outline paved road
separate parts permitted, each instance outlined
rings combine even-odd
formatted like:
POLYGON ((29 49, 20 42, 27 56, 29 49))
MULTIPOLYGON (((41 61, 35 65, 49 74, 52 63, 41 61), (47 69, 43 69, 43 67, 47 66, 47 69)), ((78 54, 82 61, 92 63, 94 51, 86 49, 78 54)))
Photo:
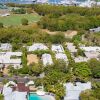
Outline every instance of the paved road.
POLYGON ((17 80, 17 82, 28 82, 30 80, 36 79, 33 77, 28 78, 22 77, 0 77, 0 82, 3 82, 3 80, 7 80, 12 81, 17 80))

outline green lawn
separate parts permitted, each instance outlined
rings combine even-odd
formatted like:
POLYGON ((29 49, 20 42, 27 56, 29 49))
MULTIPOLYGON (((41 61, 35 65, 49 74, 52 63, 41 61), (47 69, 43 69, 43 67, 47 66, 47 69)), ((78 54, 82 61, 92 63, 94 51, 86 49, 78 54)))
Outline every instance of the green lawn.
POLYGON ((15 25, 21 25, 21 19, 23 18, 27 18, 30 24, 31 23, 39 21, 40 17, 39 15, 35 14, 15 14, 8 16, 4 17, 0 17, 0 23, 1 21, 4 25, 8 26, 15 25))

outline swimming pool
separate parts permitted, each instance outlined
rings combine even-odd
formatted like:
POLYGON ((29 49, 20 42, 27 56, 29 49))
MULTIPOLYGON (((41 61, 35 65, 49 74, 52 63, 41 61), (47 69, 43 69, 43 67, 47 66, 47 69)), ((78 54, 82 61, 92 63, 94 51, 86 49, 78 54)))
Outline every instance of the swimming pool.
POLYGON ((42 100, 38 95, 34 93, 30 93, 28 96, 28 100, 42 100))
POLYGON ((32 93, 32 92, 28 94, 28 100, 55 100, 55 98, 49 95, 40 96, 35 93, 32 93))

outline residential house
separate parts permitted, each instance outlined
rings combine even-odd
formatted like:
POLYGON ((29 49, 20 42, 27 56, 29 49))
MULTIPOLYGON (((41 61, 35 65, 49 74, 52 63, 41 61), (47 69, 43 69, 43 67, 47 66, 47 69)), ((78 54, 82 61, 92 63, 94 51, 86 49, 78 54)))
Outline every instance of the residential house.
POLYGON ((98 28, 89 29, 90 33, 93 33, 100 32, 100 27, 96 27, 98 28))
POLYGON ((53 44, 51 49, 52 49, 53 52, 58 53, 64 53, 64 49, 62 45, 58 44, 53 44))
POLYGON ((11 65, 15 68, 21 68, 21 58, 20 57, 22 56, 22 52, 0 52, 0 64, 4 66, 5 67, 9 66, 10 65, 11 65))
POLYGON ((100 52, 100 47, 96 46, 92 47, 93 46, 86 47, 84 46, 79 48, 87 52, 100 52))
POLYGON ((56 59, 60 59, 66 61, 64 62, 68 62, 68 58, 67 58, 66 54, 61 53, 57 53, 56 55, 56 59))
POLYGON ((43 54, 42 57, 43 64, 44 66, 53 64, 53 62, 52 58, 50 54, 43 54))
POLYGON ((67 43, 67 49, 72 53, 76 53, 77 51, 77 50, 73 43, 67 43))
POLYGON ((64 100, 79 100, 80 93, 85 90, 90 89, 92 88, 91 83, 91 82, 84 83, 78 82, 75 83, 75 85, 72 83, 70 82, 63 85, 66 87, 66 94, 64 98, 64 100))
POLYGON ((3 51, 11 51, 12 49, 12 45, 9 43, 1 43, 0 46, 0 50, 3 51))
POLYGON ((39 50, 47 50, 48 48, 48 47, 41 43, 34 43, 33 45, 28 47, 28 51, 32 51, 39 50))

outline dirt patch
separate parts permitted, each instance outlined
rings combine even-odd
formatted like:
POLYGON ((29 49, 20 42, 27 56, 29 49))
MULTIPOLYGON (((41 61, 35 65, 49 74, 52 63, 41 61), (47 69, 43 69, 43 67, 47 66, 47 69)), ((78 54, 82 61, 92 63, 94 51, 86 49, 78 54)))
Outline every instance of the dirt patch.
POLYGON ((65 32, 64 31, 65 37, 72 38, 75 34, 76 36, 78 32, 77 31, 67 30, 69 31, 65 32))
POLYGON ((42 31, 46 32, 51 35, 54 35, 58 33, 62 33, 66 36, 64 37, 71 38, 75 35, 77 35, 78 32, 73 30, 69 30, 65 32, 56 31, 52 32, 47 29, 43 29, 42 31))
POLYGON ((52 32, 47 29, 42 29, 42 31, 47 33, 51 35, 54 35, 58 33, 58 31, 56 31, 52 32))
POLYGON ((28 61, 27 65, 29 65, 33 63, 38 63, 39 61, 39 60, 37 56, 38 55, 30 54, 28 55, 27 56, 27 61, 28 61))

